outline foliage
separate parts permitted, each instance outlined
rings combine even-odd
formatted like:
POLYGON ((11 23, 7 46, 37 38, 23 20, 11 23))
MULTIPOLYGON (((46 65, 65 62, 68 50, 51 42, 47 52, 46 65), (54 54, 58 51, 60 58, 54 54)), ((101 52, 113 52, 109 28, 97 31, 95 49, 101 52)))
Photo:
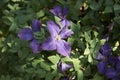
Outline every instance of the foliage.
MULTIPOLYGON (((69 80, 106 80, 106 76, 99 74, 97 68, 98 60, 96 60, 101 46, 105 43, 104 35, 107 34, 109 35, 109 41, 108 41, 112 49, 112 55, 117 56, 119 56, 120 48, 120 32, 119 34, 120 28, 120 1, 118 0, 0 0, 0 13, 1 11, 0 18, 1 16, 0 23, 1 27, 0 28, 0 80, 60 80, 63 78, 68 78, 69 76, 69 80), (75 33, 66 40, 66 41, 71 43, 71 52, 69 57, 66 57, 59 54, 55 51, 48 51, 44 50, 42 51, 38 54, 33 53, 30 47, 29 48, 30 41, 25 41, 21 39, 19 39, 18 34, 21 29, 29 27, 32 21, 32 20, 37 19, 41 21, 42 23, 42 27, 46 30, 46 21, 51 20, 56 21, 59 25, 59 18, 55 17, 50 11, 54 6, 58 5, 62 7, 62 8, 67 7, 69 8, 69 12, 67 16, 67 19, 71 21, 70 29, 75 33), (61 63, 67 64, 71 64, 74 66, 63 72, 61 72, 58 67, 58 64, 61 59, 61 63)), ((49 35, 48 31, 44 31, 43 31, 46 36, 50 36, 49 35)), ((44 37, 45 36, 39 35, 41 33, 36 33, 35 35, 39 37, 40 36, 44 37)))

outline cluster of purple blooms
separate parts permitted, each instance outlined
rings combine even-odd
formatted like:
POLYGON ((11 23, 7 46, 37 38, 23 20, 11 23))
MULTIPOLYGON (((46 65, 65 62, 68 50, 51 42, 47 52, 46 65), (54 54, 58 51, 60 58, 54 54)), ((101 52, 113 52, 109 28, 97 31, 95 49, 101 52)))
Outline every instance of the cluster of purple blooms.
POLYGON ((106 79, 107 79, 110 80, 108 79, 113 80, 120 80, 120 57, 118 56, 114 56, 112 53, 112 49, 108 42, 108 37, 107 39, 103 46, 100 48, 97 59, 99 62, 97 65, 98 71, 99 73, 105 75, 106 79))
POLYGON ((59 6, 55 6, 54 8, 49 11, 54 14, 56 16, 60 18, 61 20, 60 19, 61 26, 55 22, 53 21, 47 21, 47 28, 50 34, 50 36, 45 40, 41 43, 40 44, 37 38, 36 40, 34 33, 39 32, 40 32, 42 27, 42 23, 38 20, 33 20, 31 26, 31 28, 25 28, 21 30, 18 34, 19 38, 20 38, 26 41, 31 41, 30 46, 33 52, 36 53, 40 53, 41 50, 57 50, 58 53, 64 56, 69 56, 71 51, 71 48, 70 43, 65 41, 65 39, 66 39, 72 35, 73 33, 73 31, 69 29, 70 23, 70 21, 66 19, 66 16, 69 10, 68 8, 62 8, 59 6))

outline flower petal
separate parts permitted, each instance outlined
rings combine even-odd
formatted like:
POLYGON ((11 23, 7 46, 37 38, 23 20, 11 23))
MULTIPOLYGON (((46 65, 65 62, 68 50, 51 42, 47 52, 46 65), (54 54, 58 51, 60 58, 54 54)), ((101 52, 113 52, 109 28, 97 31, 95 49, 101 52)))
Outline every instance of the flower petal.
POLYGON ((42 49, 45 50, 55 50, 56 48, 56 43, 54 38, 50 37, 48 37, 42 44, 42 49))
POLYGON ((107 56, 110 55, 110 54, 112 50, 109 44, 106 42, 101 48, 101 50, 103 54, 103 55, 107 56))
POLYGON ((57 52, 64 56, 69 56, 70 54, 71 49, 70 44, 70 43, 63 41, 65 40, 60 40, 58 41, 57 42, 57 52))
POLYGON ((33 32, 41 31, 40 30, 40 29, 42 25, 40 21, 38 20, 33 20, 31 26, 33 32))
POLYGON ((60 34, 61 38, 65 39, 66 38, 70 37, 74 32, 69 29, 63 29, 60 34))
POLYGON ((97 65, 98 71, 100 74, 104 74, 107 68, 107 66, 106 62, 101 61, 101 63, 100 61, 97 65))
POLYGON ((117 72, 118 70, 120 73, 120 62, 118 61, 116 65, 117 72))
POLYGON ((63 10, 63 14, 64 18, 65 18, 69 11, 69 8, 68 7, 64 7, 63 10))
POLYGON ((97 58, 97 60, 102 60, 104 55, 102 55, 99 51, 97 58))
POLYGON ((64 78, 61 79, 63 80, 69 80, 69 78, 68 77, 64 77, 64 78))
POLYGON ((55 37, 57 34, 58 36, 58 34, 60 30, 59 26, 54 22, 52 21, 47 21, 47 23, 48 29, 51 35, 51 36, 55 37))
POLYGON ((58 63, 58 67, 61 72, 67 71, 68 69, 73 67, 74 66, 70 64, 62 63, 61 61, 59 62, 58 63))
POLYGON ((57 16, 61 14, 62 14, 62 8, 59 6, 55 6, 54 8, 49 11, 54 14, 56 16, 57 16))
POLYGON ((65 19, 64 19, 60 21, 63 27, 64 28, 68 28, 69 27, 71 22, 69 20, 65 19))
POLYGON ((20 32, 19 30, 18 37, 26 41, 31 40, 32 40, 34 36, 32 30, 29 28, 26 28, 22 29, 20 32))
POLYGON ((117 76, 117 72, 113 69, 112 68, 108 68, 106 71, 106 74, 105 74, 108 79, 109 79, 113 78, 117 76))
POLYGON ((41 49, 41 45, 37 42, 39 41, 35 39, 30 43, 30 46, 33 52, 36 53, 40 53, 41 49))

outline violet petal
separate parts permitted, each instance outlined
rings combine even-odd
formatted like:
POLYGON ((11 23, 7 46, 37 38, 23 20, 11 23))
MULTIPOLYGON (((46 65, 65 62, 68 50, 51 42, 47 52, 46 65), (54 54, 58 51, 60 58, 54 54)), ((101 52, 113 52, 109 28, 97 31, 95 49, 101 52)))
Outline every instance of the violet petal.
POLYGON ((109 67, 106 71, 106 74, 105 74, 108 79, 110 79, 116 77, 117 73, 114 69, 110 68, 109 67))
POLYGON ((54 8, 49 11, 55 15, 56 16, 60 16, 58 15, 62 14, 62 7, 58 6, 55 6, 54 8))
POLYGON ((48 29, 52 37, 53 36, 54 37, 59 33, 60 29, 59 27, 55 22, 51 21, 47 21, 47 23, 48 29))
POLYGON ((33 52, 36 53, 40 53, 41 49, 41 45, 37 42, 39 41, 35 39, 30 43, 30 46, 33 52))
POLYGON ((97 65, 98 71, 100 74, 104 74, 106 70, 107 66, 106 62, 101 61, 101 63, 100 61, 97 65))
POLYGON ((73 34, 73 31, 69 29, 63 29, 60 34, 61 38, 64 39, 68 38, 69 37, 73 34))
POLYGON ((68 28, 69 27, 71 22, 69 20, 65 19, 64 19, 60 21, 63 27, 64 28, 68 28))
POLYGON ((45 50, 55 50, 56 48, 56 43, 54 38, 50 37, 48 37, 42 44, 42 49, 45 50))
POLYGON ((32 40, 34 36, 32 30, 29 28, 25 28, 21 30, 20 30, 18 34, 18 37, 26 41, 31 40, 32 40))
POLYGON ((38 20, 33 20, 31 26, 33 32, 37 32, 41 30, 40 29, 42 25, 40 21, 38 20))
POLYGON ((57 52, 62 55, 65 56, 69 56, 70 54, 71 48, 69 43, 64 41, 65 40, 60 40, 58 41, 57 42, 57 52))

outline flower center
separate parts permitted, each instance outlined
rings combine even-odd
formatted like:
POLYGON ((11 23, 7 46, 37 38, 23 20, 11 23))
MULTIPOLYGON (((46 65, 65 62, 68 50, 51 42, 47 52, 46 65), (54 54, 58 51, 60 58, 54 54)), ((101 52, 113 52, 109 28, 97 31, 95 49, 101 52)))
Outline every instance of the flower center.
POLYGON ((57 41, 61 40, 61 39, 60 35, 57 35, 56 38, 57 41))

